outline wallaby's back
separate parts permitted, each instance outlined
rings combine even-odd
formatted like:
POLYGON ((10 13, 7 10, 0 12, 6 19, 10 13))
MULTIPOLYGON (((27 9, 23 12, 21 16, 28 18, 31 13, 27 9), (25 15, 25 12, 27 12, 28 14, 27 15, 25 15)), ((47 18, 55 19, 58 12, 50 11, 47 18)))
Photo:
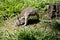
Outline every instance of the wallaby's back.
POLYGON ((21 16, 24 16, 25 12, 26 14, 27 15, 33 15, 38 12, 34 9, 35 8, 29 7, 26 8, 21 11, 21 16))

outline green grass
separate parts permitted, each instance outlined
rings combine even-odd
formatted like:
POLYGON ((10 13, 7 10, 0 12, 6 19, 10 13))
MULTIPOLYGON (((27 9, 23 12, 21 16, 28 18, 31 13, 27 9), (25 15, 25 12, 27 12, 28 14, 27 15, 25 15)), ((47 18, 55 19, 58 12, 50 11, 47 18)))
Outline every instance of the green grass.
POLYGON ((56 38, 55 39, 56 35, 55 32, 54 32, 51 30, 43 28, 37 27, 28 26, 26 27, 4 27, 0 29, 0 40, 55 40, 56 38))
MULTIPOLYGON (((59 3, 60 1, 58 0, 37 0, 39 1, 35 0, 0 0, 0 20, 7 20, 5 19, 13 17, 21 12, 24 8, 29 6, 37 9, 39 13, 40 12, 44 12, 44 10, 48 7, 46 6, 50 3, 59 3)), ((40 15, 46 14, 44 13, 40 13, 40 15)), ((41 15, 40 17, 42 17, 41 15)))
MULTIPOLYGON (((53 21, 51 22, 44 22, 42 21, 37 23, 31 24, 28 25, 24 27, 21 26, 17 27, 19 26, 15 27, 14 28, 14 24, 13 26, 12 24, 15 18, 19 13, 20 15, 20 13, 24 8, 29 6, 34 8, 38 10, 40 18, 41 19, 46 19, 46 17, 44 15, 46 14, 44 10, 47 8, 49 3, 60 3, 60 0, 0 0, 0 40, 60 40, 60 29, 59 31, 60 27, 59 28, 60 24, 60 20, 59 22, 51 20, 53 21), (7 19, 9 20, 6 20, 7 19), (4 20, 6 21, 3 21, 4 20)), ((33 18, 29 18, 31 19, 35 18, 34 16, 33 18)), ((33 22, 34 22, 34 21, 33 20, 33 22)))
POLYGON ((60 24, 57 24, 56 21, 52 21, 51 23, 46 23, 42 21, 36 24, 31 24, 24 27, 23 26, 19 26, 15 27, 12 25, 10 24, 15 20, 11 19, 4 22, 5 23, 4 27, 0 27, 0 40, 58 40, 56 39, 60 40, 60 36, 59 33, 60 31, 56 30, 55 26, 56 27, 60 27, 57 25, 60 25, 60 24), (53 28, 52 29, 52 27, 53 27, 53 28))

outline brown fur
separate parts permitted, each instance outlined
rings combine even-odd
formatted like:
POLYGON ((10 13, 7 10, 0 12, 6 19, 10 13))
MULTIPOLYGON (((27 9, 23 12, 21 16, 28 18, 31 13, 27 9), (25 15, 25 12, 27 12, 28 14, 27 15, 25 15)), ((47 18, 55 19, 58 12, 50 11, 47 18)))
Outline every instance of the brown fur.
POLYGON ((27 24, 27 23, 29 16, 33 15, 31 16, 36 15, 38 20, 39 18, 39 14, 38 14, 36 9, 35 11, 35 9, 31 7, 28 7, 24 9, 21 11, 21 17, 18 18, 20 18, 19 21, 20 19, 20 24, 23 24, 23 22, 25 27, 27 24))

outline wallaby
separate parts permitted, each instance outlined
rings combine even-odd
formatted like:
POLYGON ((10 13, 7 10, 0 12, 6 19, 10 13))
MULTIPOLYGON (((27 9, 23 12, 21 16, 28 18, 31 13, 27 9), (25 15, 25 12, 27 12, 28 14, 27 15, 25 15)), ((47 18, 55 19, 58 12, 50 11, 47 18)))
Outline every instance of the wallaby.
POLYGON ((21 11, 21 17, 19 17, 20 23, 21 24, 25 24, 22 26, 26 26, 27 24, 27 23, 29 16, 31 16, 36 15, 37 17, 37 19, 39 19, 39 15, 36 9, 35 9, 31 7, 28 7, 26 8, 21 11))

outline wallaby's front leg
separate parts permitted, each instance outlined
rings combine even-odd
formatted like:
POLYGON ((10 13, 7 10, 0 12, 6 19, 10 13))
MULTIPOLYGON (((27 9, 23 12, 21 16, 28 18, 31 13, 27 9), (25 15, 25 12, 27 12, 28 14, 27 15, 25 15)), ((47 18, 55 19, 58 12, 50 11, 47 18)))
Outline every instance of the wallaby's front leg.
POLYGON ((26 26, 27 25, 27 21, 28 19, 27 18, 29 17, 25 17, 25 22, 23 26, 26 26))

